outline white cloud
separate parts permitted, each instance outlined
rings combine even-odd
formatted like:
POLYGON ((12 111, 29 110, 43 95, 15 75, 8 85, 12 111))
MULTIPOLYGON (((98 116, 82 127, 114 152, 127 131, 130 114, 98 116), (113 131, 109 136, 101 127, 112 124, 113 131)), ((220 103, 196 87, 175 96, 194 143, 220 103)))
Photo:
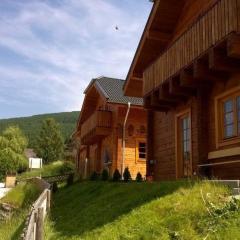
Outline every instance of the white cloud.
MULTIPOLYGON (((7 14, 2 14, 0 24, 0 46, 15 52, 19 57, 20 63, 22 58, 26 60, 31 64, 23 63, 15 64, 12 66, 8 64, 0 67, 0 75, 4 77, 0 81, 0 85, 6 87, 21 82, 20 91, 26 94, 30 97, 47 98, 53 106, 57 105, 64 110, 79 110, 83 97, 83 90, 91 79, 100 75, 104 75, 122 78, 126 75, 149 11, 152 5, 148 4, 149 8, 144 10, 144 16, 137 16, 128 10, 128 6, 124 7, 120 7, 116 5, 117 1, 99 0, 61 0, 58 5, 53 5, 51 1, 44 1, 14 2, 17 10, 13 13, 14 17, 7 14), (48 96, 43 96, 41 92, 42 88, 48 91, 48 96), (115 25, 119 25, 119 31, 115 31, 115 25), (12 79, 12 82, 7 83, 7 79, 12 79)), ((135 0, 137 8, 139 5, 140 0, 135 0)))

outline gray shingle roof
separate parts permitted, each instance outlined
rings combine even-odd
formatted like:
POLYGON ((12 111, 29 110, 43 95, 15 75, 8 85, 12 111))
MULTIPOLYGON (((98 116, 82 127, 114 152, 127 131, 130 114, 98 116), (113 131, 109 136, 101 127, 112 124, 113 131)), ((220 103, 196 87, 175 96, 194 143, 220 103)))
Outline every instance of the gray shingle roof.
POLYGON ((99 78, 93 79, 89 85, 91 85, 94 83, 97 87, 97 88, 101 90, 104 95, 107 99, 108 102, 117 103, 127 104, 129 102, 134 105, 143 105, 143 99, 141 98, 124 96, 123 93, 123 86, 125 81, 121 79, 118 79, 106 77, 101 77, 99 78))

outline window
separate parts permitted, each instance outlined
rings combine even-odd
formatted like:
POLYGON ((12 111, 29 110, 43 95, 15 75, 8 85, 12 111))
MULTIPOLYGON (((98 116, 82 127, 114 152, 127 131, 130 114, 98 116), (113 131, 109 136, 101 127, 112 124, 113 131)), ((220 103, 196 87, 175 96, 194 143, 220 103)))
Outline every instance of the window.
POLYGON ((146 142, 140 141, 138 143, 138 159, 141 160, 145 160, 146 158, 146 142))
POLYGON ((216 110, 217 112, 216 117, 217 133, 216 131, 217 139, 217 146, 220 146, 229 144, 233 144, 239 141, 240 135, 240 90, 234 90, 236 91, 231 91, 223 95, 222 95, 216 99, 217 101, 216 110))
POLYGON ((229 138, 234 136, 234 101, 231 99, 232 100, 228 100, 223 103, 224 107, 224 138, 229 138))

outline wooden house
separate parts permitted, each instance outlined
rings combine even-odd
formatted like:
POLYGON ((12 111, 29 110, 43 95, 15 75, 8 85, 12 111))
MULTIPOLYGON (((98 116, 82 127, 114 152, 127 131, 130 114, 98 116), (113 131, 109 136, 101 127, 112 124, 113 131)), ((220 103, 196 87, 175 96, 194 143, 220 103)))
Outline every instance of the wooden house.
POLYGON ((152 176, 157 180, 175 179, 200 175, 219 178, 240 179, 240 34, 240 0, 155 0, 148 20, 127 77, 124 87, 124 94, 128 96, 143 97, 145 107, 148 113, 148 133, 147 174, 152 176))
POLYGON ((108 169, 110 176, 117 168, 121 174, 123 168, 128 167, 132 177, 134 179, 139 171, 144 178, 146 174, 146 110, 143 109, 143 99, 135 97, 127 97, 123 95, 123 88, 124 80, 102 77, 92 80, 85 91, 85 96, 77 126, 77 132, 73 135, 78 136, 80 142, 76 162, 77 168, 80 174, 84 177, 90 176, 95 171, 100 174, 103 169, 108 169), (123 153, 123 127, 125 130, 124 139, 125 147, 123 153), (128 108, 129 109, 125 126, 124 123, 128 108))

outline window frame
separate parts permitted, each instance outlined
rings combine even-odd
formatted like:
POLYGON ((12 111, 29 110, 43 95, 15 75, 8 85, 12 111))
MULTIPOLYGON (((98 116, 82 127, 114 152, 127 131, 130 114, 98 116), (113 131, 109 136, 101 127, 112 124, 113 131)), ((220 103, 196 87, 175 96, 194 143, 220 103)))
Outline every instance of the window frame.
POLYGON ((240 97, 240 87, 236 87, 236 88, 230 90, 222 94, 217 96, 215 99, 215 116, 216 136, 216 145, 217 149, 224 146, 231 145, 238 143, 239 143, 240 139, 240 134, 238 133, 239 129, 238 130, 239 127, 240 119, 238 119, 238 112, 240 108, 238 110, 237 101, 238 97, 240 97), (233 132, 234 132, 233 136, 229 137, 225 137, 225 113, 224 104, 228 101, 229 101, 232 100, 233 104, 233 132))
POLYGON ((147 144, 146 139, 138 138, 140 139, 136 139, 136 162, 146 162, 147 156, 147 144), (140 154, 139 147, 140 143, 144 143, 145 145, 145 158, 140 158, 139 155, 140 154))

